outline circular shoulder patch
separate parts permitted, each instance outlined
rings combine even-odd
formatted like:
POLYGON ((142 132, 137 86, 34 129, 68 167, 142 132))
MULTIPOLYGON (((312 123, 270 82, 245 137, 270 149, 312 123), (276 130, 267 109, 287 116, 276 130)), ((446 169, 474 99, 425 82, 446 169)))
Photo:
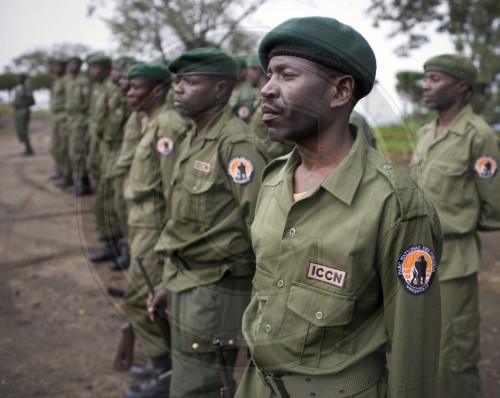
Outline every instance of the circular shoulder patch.
POLYGON ((254 167, 251 161, 245 157, 240 156, 234 158, 230 160, 228 167, 228 173, 232 180, 234 182, 238 184, 245 184, 252 180, 254 171, 254 167))
POLYGON ((174 144, 173 140, 167 137, 161 137, 157 142, 157 149, 159 153, 163 156, 168 156, 173 152, 174 148, 174 144))
POLYGON ((417 245, 409 248, 403 252, 399 258, 397 266, 397 273, 401 283, 409 293, 416 295, 422 294, 430 287, 436 272, 436 262, 434 254, 431 249, 425 246, 417 245))
POLYGON ((246 106, 241 106, 238 110, 238 114, 239 118, 245 120, 249 117, 250 113, 249 108, 246 106))
POLYGON ((493 157, 483 156, 476 160, 474 168, 477 174, 480 178, 485 179, 492 178, 496 174, 498 166, 496 161, 493 157))

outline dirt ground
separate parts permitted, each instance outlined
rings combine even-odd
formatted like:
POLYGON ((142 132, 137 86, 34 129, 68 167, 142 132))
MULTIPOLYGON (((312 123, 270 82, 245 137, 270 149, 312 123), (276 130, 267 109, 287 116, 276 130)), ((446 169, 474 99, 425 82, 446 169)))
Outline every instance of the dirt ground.
MULTIPOLYGON (((76 398, 120 398, 124 388, 134 382, 127 374, 112 369, 124 315, 121 298, 111 298, 106 291, 109 286, 125 288, 125 275, 121 272, 110 272, 107 263, 93 264, 87 260, 88 252, 99 248, 94 228, 92 207, 93 195, 80 199, 61 192, 49 182, 48 176, 53 170, 53 163, 49 151, 51 122, 48 118, 34 117, 30 127, 35 156, 27 158, 19 155, 23 149, 15 137, 11 115, 4 115, 0 121, 0 397, 9 398, 27 397, 76 398)), ((483 249, 483 266, 480 274, 482 323, 482 346, 483 358, 480 364, 485 398, 500 397, 500 232, 482 235, 483 249)), ((136 345, 136 361, 140 362, 146 359, 140 346, 136 345)))

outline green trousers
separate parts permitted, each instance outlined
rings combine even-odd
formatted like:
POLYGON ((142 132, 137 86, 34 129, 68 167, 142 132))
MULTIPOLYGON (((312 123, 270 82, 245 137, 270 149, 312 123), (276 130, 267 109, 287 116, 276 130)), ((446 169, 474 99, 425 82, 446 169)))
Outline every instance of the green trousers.
POLYGON ((96 222, 97 231, 103 237, 107 239, 116 239, 124 237, 127 223, 126 216, 126 210, 125 201, 123 197, 123 178, 107 178, 109 164, 113 164, 115 159, 118 155, 117 151, 108 151, 103 143, 101 150, 102 157, 101 162, 100 179, 99 177, 96 193, 94 211, 96 222), (119 207, 125 205, 125 209, 119 207))
POLYGON ((480 379, 477 365, 480 359, 480 324, 478 282, 478 273, 466 277, 445 281, 440 281, 442 316, 442 330, 440 352, 440 361, 438 379, 438 390, 440 398, 477 398, 482 396, 480 379))
POLYGON ((146 302, 149 291, 145 280, 135 259, 136 256, 140 255, 144 256, 144 267, 152 284, 155 286, 161 282, 163 267, 156 262, 156 256, 154 252, 154 247, 159 238, 159 231, 155 228, 148 228, 133 226, 129 226, 129 234, 131 261, 127 276, 127 287, 125 291, 125 308, 127 315, 132 323, 134 331, 146 354, 150 357, 160 356, 166 353, 167 351, 163 338, 157 325, 149 320, 149 315, 147 311, 146 302))
POLYGON ((27 108, 19 108, 15 110, 14 115, 16 131, 19 141, 24 144, 28 146, 30 145, 29 136, 28 134, 30 117, 31 111, 27 108))
POLYGON ((70 172, 68 148, 68 135, 66 129, 65 122, 66 118, 64 112, 54 113, 53 120, 53 127, 51 141, 51 153, 54 159, 56 167, 56 171, 61 175, 66 175, 70 172))
POLYGON ((85 162, 85 157, 86 149, 84 146, 84 142, 87 130, 87 115, 78 113, 76 114, 67 114, 66 126, 68 134, 68 145, 69 161, 75 180, 87 176, 87 170, 85 162))
POLYGON ((171 322, 172 348, 172 366, 173 372, 170 387, 170 398, 219 398, 222 385, 222 378, 213 347, 213 339, 222 339, 228 342, 225 352, 225 361, 228 372, 229 379, 233 380, 232 376, 239 348, 242 344, 241 325, 242 314, 249 302, 251 290, 251 277, 234 277, 226 274, 223 279, 213 284, 197 287, 178 293, 170 292, 168 302, 169 314, 171 322))

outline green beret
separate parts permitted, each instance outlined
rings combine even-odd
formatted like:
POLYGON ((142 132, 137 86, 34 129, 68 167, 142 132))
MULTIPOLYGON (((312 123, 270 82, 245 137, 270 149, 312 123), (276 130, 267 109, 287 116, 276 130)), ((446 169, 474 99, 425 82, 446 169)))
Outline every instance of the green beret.
POLYGON ((136 78, 136 77, 150 80, 154 80, 162 82, 171 80, 171 75, 168 69, 165 65, 158 63, 152 63, 140 62, 135 64, 128 70, 127 74, 127 78, 136 78))
POLYGON ((64 65, 67 63, 67 59, 65 58, 53 57, 49 57, 47 61, 48 64, 53 65, 64 65))
POLYGON ((247 57, 247 63, 248 67, 255 68, 261 68, 261 67, 258 54, 252 54, 247 57))
POLYGON ((107 67, 110 67, 112 64, 112 59, 108 56, 99 52, 88 57, 86 61, 89 64, 95 64, 107 67))
POLYGON ((475 83, 477 71, 474 65, 470 59, 464 56, 457 54, 445 54, 437 56, 431 58, 424 63, 424 71, 435 71, 445 73, 458 79, 463 80, 473 85, 475 83))
POLYGON ((68 56, 66 60, 68 63, 71 62, 77 62, 81 64, 83 62, 81 58, 79 56, 71 55, 73 56, 68 56))
POLYGON ((138 62, 134 57, 128 56, 123 56, 119 58, 112 64, 115 66, 119 68, 120 70, 125 71, 126 70, 138 62))
POLYGON ((238 65, 238 67, 242 68, 247 67, 247 57, 243 55, 234 55, 234 57, 238 65))
POLYGON ((292 18, 280 24, 265 35, 259 46, 259 54, 260 62, 264 70, 268 68, 269 61, 273 56, 282 55, 295 56, 313 61, 343 72, 352 76, 359 86, 361 97, 366 96, 371 90, 374 84, 376 72, 376 59, 372 48, 363 36, 351 27, 332 18, 314 17, 292 18))
POLYGON ((194 74, 199 75, 206 75, 223 76, 238 79, 238 64, 234 56, 216 48, 205 47, 188 51, 173 60, 169 63, 169 68, 171 72, 180 75, 194 74))

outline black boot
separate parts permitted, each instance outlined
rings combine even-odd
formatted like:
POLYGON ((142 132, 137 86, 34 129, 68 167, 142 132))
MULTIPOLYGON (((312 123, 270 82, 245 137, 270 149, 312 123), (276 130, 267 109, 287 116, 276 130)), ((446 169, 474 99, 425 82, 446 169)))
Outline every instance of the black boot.
POLYGON ((102 262, 112 260, 118 257, 119 252, 115 239, 111 239, 106 241, 105 245, 99 252, 90 253, 89 258, 92 262, 102 262))
POLYGON ((130 263, 130 256, 128 252, 124 252, 111 263, 110 268, 113 271, 119 271, 124 270, 128 268, 130 263))
POLYGON ((83 177, 77 181, 75 185, 66 189, 66 192, 72 194, 76 196, 80 196, 89 195, 93 193, 88 177, 83 177))
POLYGON ((28 142, 26 145, 25 151, 21 154, 24 156, 29 156, 34 155, 34 151, 33 151, 31 146, 28 142))
POLYGON ((132 365, 129 371, 130 376, 140 380, 145 380, 157 377, 171 369, 171 360, 168 354, 157 356, 151 358, 151 363, 144 365, 132 365))
POLYGON ((65 175, 63 175, 60 179, 55 181, 54 184, 56 186, 62 189, 65 189, 69 187, 73 186, 73 179, 70 173, 65 175))
POLYGON ((124 394, 124 398, 169 398, 169 389, 172 371, 170 370, 165 373, 157 377, 153 377, 138 385, 132 386, 125 389, 124 394))

